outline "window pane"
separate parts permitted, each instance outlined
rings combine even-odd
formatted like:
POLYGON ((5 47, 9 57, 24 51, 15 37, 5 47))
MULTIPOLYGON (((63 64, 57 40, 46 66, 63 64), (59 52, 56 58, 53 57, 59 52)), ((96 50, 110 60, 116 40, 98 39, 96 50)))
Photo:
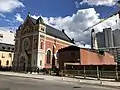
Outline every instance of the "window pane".
POLYGON ((40 67, 42 65, 42 61, 40 61, 40 67))
POLYGON ((43 42, 41 42, 40 49, 43 49, 43 42))
POLYGON ((47 52, 47 63, 50 64, 51 58, 51 51, 49 49, 47 52))
POLYGON ((34 39, 34 49, 37 49, 37 39, 34 39))
POLYGON ((9 57, 12 57, 12 55, 13 54, 9 53, 9 57))
POLYGON ((7 59, 6 64, 7 65, 9 65, 9 61, 7 59))

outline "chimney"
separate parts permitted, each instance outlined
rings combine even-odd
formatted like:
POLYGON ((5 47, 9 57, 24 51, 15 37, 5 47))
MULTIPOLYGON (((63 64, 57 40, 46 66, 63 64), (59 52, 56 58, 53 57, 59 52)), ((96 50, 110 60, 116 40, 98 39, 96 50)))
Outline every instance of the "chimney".
POLYGON ((63 34, 65 31, 63 28, 62 30, 63 34))
POLYGON ((91 34, 91 49, 94 49, 95 47, 95 33, 94 29, 92 29, 91 34))
POLYGON ((74 43, 74 39, 73 37, 71 41, 74 43))

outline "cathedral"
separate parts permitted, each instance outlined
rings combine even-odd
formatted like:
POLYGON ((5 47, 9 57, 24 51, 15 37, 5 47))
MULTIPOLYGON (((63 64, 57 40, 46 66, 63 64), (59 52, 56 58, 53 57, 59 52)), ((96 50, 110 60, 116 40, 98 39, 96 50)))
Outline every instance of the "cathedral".
POLYGON ((28 14, 23 24, 19 26, 18 30, 16 31, 15 44, 15 48, 13 64, 13 70, 16 71, 25 71, 29 68, 32 68, 32 70, 36 68, 42 69, 45 68, 52 68, 56 66, 57 68, 59 65, 59 63, 57 59, 58 55, 57 53, 59 49, 69 46, 74 44, 74 40, 73 39, 71 40, 66 34, 64 30, 61 30, 61 31, 50 26, 44 23, 44 21, 41 16, 37 19, 32 18, 29 14, 28 14))

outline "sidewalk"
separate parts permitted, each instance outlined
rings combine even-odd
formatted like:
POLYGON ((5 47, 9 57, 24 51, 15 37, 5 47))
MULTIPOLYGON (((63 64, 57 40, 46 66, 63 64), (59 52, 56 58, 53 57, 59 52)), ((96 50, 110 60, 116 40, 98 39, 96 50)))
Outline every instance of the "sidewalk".
POLYGON ((43 75, 38 75, 34 73, 32 74, 28 74, 13 72, 6 72, 0 71, 0 75, 12 76, 17 77, 30 78, 34 79, 47 80, 56 80, 60 81, 73 82, 80 83, 89 84, 93 84, 106 86, 119 87, 120 87, 120 82, 115 82, 114 80, 114 82, 110 80, 101 80, 93 79, 95 80, 83 79, 81 76, 82 79, 71 78, 67 77, 59 77, 55 76, 43 75))

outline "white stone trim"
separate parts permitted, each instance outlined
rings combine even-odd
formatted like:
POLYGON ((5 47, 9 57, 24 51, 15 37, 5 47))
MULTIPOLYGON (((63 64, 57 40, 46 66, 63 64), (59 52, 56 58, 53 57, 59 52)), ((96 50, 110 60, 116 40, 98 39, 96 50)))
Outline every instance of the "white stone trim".
MULTIPOLYGON (((45 59, 46 55, 46 50, 45 52, 46 48, 46 35, 44 38, 44 47, 43 60, 43 67, 45 67, 46 61, 46 57, 45 59)), ((40 33, 39 33, 40 35, 42 34, 40 33)), ((46 33, 46 30, 45 31, 46 33)))
POLYGON ((46 56, 47 55, 47 51, 50 50, 51 51, 51 55, 52 55, 52 51, 49 47, 45 52, 46 56))
POLYGON ((56 53, 57 55, 58 51, 59 50, 56 50, 55 55, 55 59, 57 59, 56 53))

